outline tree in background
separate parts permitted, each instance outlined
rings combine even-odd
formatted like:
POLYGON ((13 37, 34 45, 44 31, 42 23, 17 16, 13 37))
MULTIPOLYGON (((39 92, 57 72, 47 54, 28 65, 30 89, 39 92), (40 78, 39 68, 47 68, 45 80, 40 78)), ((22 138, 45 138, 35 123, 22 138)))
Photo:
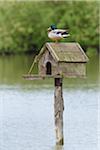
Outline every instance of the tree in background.
POLYGON ((93 1, 94 2, 80 1, 74 1, 68 2, 64 1, 60 2, 54 1, 45 2, 47 1, 33 2, 31 1, 27 2, 21 1, 23 2, 0 2, 0 53, 18 53, 33 51, 35 52, 39 50, 45 42, 49 41, 48 37, 47 36, 47 29, 51 24, 55 24, 60 28, 68 28, 71 35, 68 39, 64 40, 67 41, 72 41, 79 42, 82 46, 89 54, 99 49, 99 2, 93 1))

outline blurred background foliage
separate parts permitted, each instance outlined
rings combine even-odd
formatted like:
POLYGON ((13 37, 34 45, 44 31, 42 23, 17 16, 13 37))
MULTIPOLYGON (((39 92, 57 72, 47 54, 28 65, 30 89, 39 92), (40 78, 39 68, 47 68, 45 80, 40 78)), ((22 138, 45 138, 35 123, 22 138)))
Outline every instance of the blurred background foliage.
POLYGON ((52 24, 56 24, 58 28, 64 28, 68 29, 71 36, 63 41, 68 41, 79 42, 85 51, 90 55, 91 55, 99 51, 99 2, 97 1, 47 1, 14 1, 10 2, 6 1, 0 1, 0 53, 13 53, 34 52, 38 52, 42 46, 45 42, 50 41, 47 36, 47 28, 52 24))

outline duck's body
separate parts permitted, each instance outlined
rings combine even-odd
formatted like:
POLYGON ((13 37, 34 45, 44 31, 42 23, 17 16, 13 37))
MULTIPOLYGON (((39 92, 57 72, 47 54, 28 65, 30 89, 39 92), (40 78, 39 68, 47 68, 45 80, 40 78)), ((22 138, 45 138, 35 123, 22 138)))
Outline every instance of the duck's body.
POLYGON ((51 26, 52 27, 48 28, 48 36, 51 40, 56 41, 60 40, 69 36, 70 36, 67 31, 67 30, 62 29, 58 29, 51 26))

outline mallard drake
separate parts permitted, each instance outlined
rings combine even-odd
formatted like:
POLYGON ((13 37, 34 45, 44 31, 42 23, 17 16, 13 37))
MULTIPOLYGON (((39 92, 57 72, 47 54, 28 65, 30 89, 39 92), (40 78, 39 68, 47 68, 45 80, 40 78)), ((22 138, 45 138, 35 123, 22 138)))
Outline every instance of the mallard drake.
POLYGON ((65 38, 69 36, 70 36, 70 35, 67 30, 63 29, 56 29, 58 28, 54 25, 52 25, 48 28, 47 32, 48 30, 48 37, 52 40, 57 42, 58 41, 61 39, 65 38))

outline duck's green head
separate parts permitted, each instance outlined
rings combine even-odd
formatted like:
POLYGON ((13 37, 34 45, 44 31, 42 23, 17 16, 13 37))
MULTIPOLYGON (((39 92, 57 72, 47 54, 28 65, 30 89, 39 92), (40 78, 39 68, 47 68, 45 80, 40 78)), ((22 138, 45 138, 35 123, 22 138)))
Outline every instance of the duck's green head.
POLYGON ((56 25, 54 24, 53 24, 46 30, 49 32, 53 30, 57 29, 56 25))
POLYGON ((58 29, 57 28, 55 24, 54 24, 53 24, 50 26, 52 30, 58 29))

